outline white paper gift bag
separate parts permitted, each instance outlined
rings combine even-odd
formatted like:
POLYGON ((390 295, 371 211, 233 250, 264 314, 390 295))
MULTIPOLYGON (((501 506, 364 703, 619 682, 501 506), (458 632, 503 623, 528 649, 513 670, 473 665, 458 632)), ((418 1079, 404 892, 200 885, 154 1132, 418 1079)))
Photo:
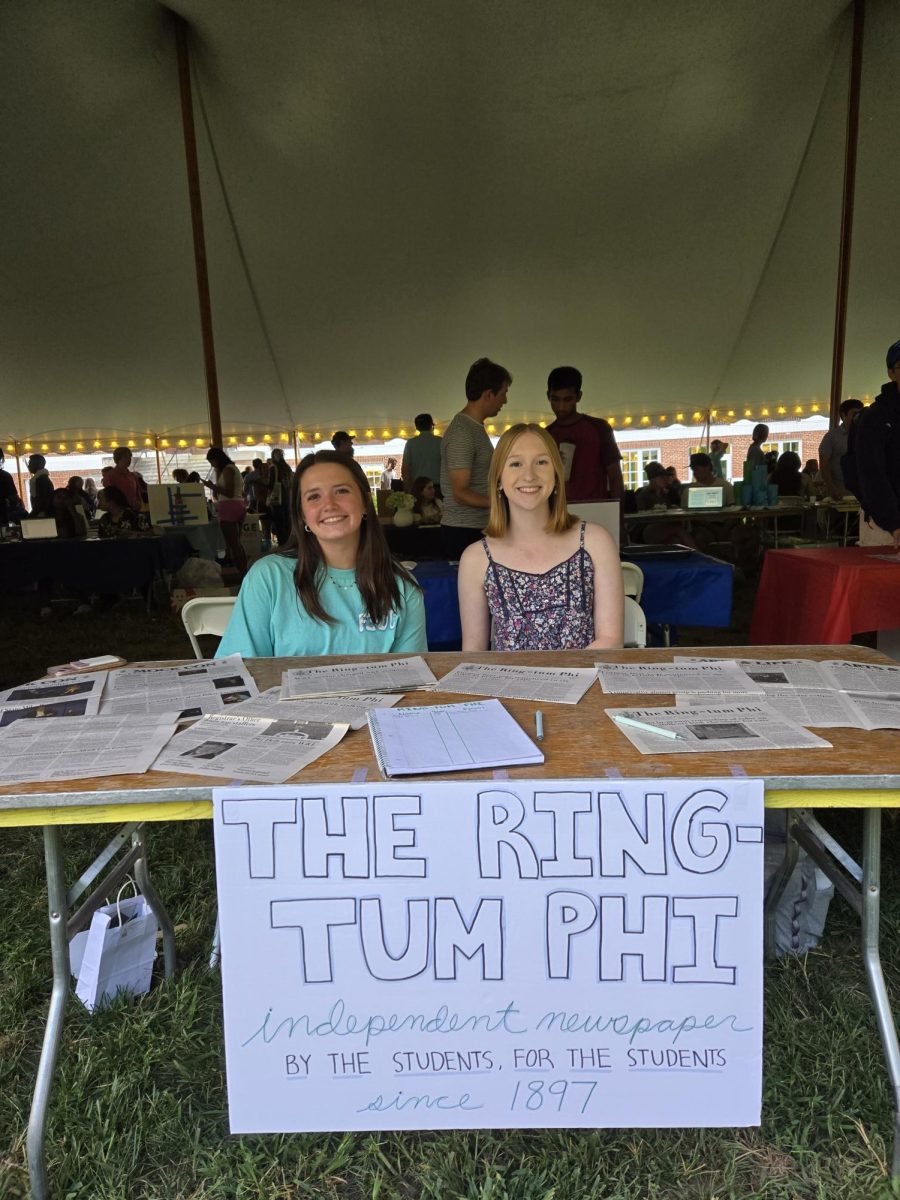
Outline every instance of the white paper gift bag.
POLYGON ((76 994, 91 1012, 105 998, 114 996, 120 989, 136 995, 149 992, 159 926, 156 917, 143 895, 137 895, 100 908, 93 915, 89 930, 83 935, 84 941, 80 964, 76 965, 79 947, 72 945, 71 952, 73 971, 77 976, 76 994))

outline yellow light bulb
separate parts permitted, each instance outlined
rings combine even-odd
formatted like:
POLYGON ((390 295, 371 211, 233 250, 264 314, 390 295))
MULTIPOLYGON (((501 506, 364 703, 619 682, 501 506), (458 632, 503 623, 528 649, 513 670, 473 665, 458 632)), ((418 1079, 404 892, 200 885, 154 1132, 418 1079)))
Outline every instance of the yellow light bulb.
POLYGON ((610 426, 614 426, 616 422, 616 421, 615 417, 606 417, 607 421, 610 426))
POLYGON ((487 430, 490 434, 495 432, 495 425, 491 424, 487 426, 487 430))
POLYGON ((99 440, 95 440, 94 442, 93 440, 93 448, 97 449, 101 448, 101 443, 99 440))
POLYGON ((279 436, 279 441, 286 444, 289 440, 289 436, 285 433, 281 433, 279 436))
POLYGON ((83 450, 83 443, 81 442, 77 442, 75 447, 77 451, 78 450, 83 450))
POLYGON ((348 431, 351 438, 355 438, 357 436, 357 432, 355 429, 348 431))
POLYGON ((649 425, 651 419, 645 415, 641 417, 641 425, 649 425))
POLYGON ((161 447, 166 448, 168 448, 169 444, 170 444, 168 439, 161 439, 160 443, 161 447))
POLYGON ((44 451, 48 451, 49 449, 49 445, 45 443, 41 445, 41 450, 44 451))
POLYGON ((786 414, 787 409, 783 406, 779 406, 777 409, 777 413, 781 415, 782 415, 786 414))
POLYGON ((321 440, 322 436, 321 432, 317 431, 314 436, 314 440, 317 442, 321 440))
POLYGON ((695 411, 692 415, 692 420, 697 421, 701 419, 702 415, 699 411, 695 411))
POLYGON ((403 438, 405 438, 408 436, 407 431, 404 427, 399 430, 399 436, 403 438))
POLYGON ((661 424, 665 423, 665 422, 668 418, 664 415, 660 415, 658 418, 658 423, 661 424))
POLYGON ((511 428, 511 424, 507 422, 504 427, 504 432, 509 430, 511 428))
POLYGON ((374 438, 374 430, 368 428, 365 433, 366 438, 374 438))
POLYGON ((384 440, 390 440, 391 435, 389 430, 386 429, 382 431, 382 436, 384 440))
POLYGON ((735 414, 734 410, 728 410, 727 415, 730 418, 734 418, 735 414))
POLYGON ((228 441, 230 445, 236 445, 237 443, 237 438, 234 436, 229 436, 228 441))
POLYGON ((632 417, 630 416, 626 416, 623 421, 623 422, 626 426, 631 424, 632 422, 632 417))
POLYGON ((271 443, 272 439, 271 435, 267 434, 263 436, 263 442, 266 443, 271 443))
POLYGON ((769 416, 769 412, 768 408, 762 408, 761 411, 761 415, 767 417, 769 416))
POLYGON ((547 422, 543 420, 539 422, 539 427, 542 428, 546 428, 547 422))
POLYGON ((60 442, 59 447, 59 451, 61 452, 65 452, 66 450, 66 444, 60 442))
POLYGON ((684 423, 684 413, 677 413, 675 418, 677 423, 684 423))
POLYGON ((184 448, 188 445, 187 441, 183 439, 179 439, 178 444, 179 447, 184 448))
POLYGON ((33 449, 31 443, 27 442, 24 445, 24 449, 29 452, 33 449))
POLYGON ((752 414, 751 410, 749 408, 744 410, 744 417, 746 418, 750 418, 752 414))
POLYGON ((815 413, 819 412, 821 407, 817 404, 812 404, 811 407, 811 411, 815 413))

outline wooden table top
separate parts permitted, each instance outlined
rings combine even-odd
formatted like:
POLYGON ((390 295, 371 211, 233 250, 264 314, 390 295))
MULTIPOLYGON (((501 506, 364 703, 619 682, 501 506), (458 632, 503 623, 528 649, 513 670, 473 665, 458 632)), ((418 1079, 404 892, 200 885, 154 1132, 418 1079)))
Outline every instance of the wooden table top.
MULTIPOLYGON (((834 745, 827 750, 642 755, 604 714, 607 707, 672 705, 672 696, 606 695, 595 683, 577 706, 503 699, 503 703, 531 736, 534 730, 534 713, 539 707, 544 715, 544 765, 508 768, 509 778, 651 778, 679 777, 720 778, 736 773, 765 779, 767 790, 783 793, 780 804, 900 805, 900 758, 896 731, 864 731, 847 728, 821 730, 820 734, 834 745), (856 791, 855 802, 840 793, 856 791), (799 794, 809 792, 806 802, 799 794)), ((65 823, 64 810, 83 806, 141 805, 140 819, 165 819, 149 811, 148 805, 172 804, 171 817, 207 816, 211 791, 219 782, 203 777, 150 771, 144 775, 107 777, 50 784, 36 783, 0 787, 0 824, 38 823, 38 808, 61 808, 57 821, 65 823), (12 810, 28 808, 34 821, 11 821, 12 810)), ((591 666, 596 662, 670 662, 675 654, 729 658, 779 659, 799 657, 891 663, 878 652, 857 646, 771 647, 760 646, 631 650, 516 653, 435 653, 424 656, 438 680, 461 661, 547 666, 591 666)), ((300 781, 347 782, 362 768, 369 781, 381 779, 367 730, 350 731, 339 745, 296 777, 300 781)), ((247 661, 261 691, 281 681, 281 672, 289 667, 327 664, 328 659, 264 659, 247 661)), ((453 702, 467 698, 434 691, 407 694, 399 703, 406 706, 453 702)), ((452 779, 485 777, 484 771, 427 776, 452 779)), ((118 811, 110 820, 126 819, 118 811)))

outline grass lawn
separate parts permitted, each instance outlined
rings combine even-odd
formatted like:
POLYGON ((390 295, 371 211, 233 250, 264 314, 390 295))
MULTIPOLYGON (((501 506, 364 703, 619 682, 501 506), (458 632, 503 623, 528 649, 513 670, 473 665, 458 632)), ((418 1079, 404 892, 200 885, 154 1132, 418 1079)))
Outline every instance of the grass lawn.
MULTIPOLYGON (((180 974, 172 985, 156 979, 150 994, 89 1016, 72 997, 52 1099, 48 1146, 52 1194, 60 1200, 298 1200, 302 1197, 464 1200, 814 1200, 860 1200, 895 1195, 886 1178, 893 1124, 889 1090, 858 950, 858 924, 842 900, 834 900, 823 946, 806 956, 767 967, 763 1127, 757 1130, 585 1131, 310 1135, 231 1137, 227 1131, 219 975, 205 969, 215 913, 211 835, 205 822, 153 826, 149 834, 154 878, 178 927, 180 974)), ((24 1133, 49 991, 49 960, 42 842, 39 830, 0 831, 0 1200, 27 1196, 24 1133)), ((110 652, 132 659, 189 655, 188 642, 176 617, 148 618, 137 606, 82 618, 58 614, 43 623, 29 607, 13 606, 7 596, 0 609, 4 656, 1 686, 38 676, 47 665, 80 655, 110 652)), ((889 983, 900 971, 898 872, 900 830, 890 815, 885 821, 883 930, 889 983)), ((75 828, 63 835, 72 866, 82 864, 108 837, 107 829, 75 828)), ((827 822, 852 852, 858 849, 859 817, 837 812, 827 822)), ((745 640, 738 629, 721 632, 720 642, 745 640)))

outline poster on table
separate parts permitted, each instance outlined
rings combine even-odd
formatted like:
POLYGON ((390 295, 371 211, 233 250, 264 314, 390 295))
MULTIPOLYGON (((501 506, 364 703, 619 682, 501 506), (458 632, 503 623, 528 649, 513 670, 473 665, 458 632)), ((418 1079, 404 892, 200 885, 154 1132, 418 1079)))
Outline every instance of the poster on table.
POLYGON ((201 484, 171 484, 147 485, 148 501, 151 523, 156 526, 177 528, 189 525, 206 525, 209 520, 205 491, 201 484))
POLYGON ((508 780, 216 788, 215 826, 229 1107, 232 1132, 561 1127, 748 1126, 761 1119, 763 790, 760 780, 536 781, 508 780))

